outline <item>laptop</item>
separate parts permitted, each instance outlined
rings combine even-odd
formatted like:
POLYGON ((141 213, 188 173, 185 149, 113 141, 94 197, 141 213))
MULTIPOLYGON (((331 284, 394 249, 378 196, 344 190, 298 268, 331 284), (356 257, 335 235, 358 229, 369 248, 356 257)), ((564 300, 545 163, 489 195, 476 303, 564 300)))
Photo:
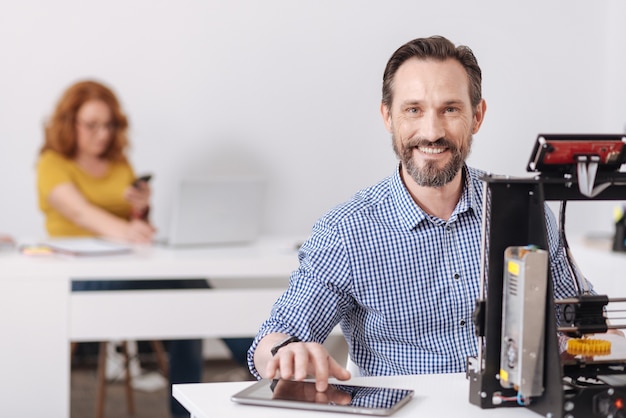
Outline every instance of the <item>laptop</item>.
POLYGON ((213 245, 240 244, 253 242, 258 237, 260 224, 263 195, 263 181, 250 177, 212 177, 210 178, 186 178, 181 181, 175 195, 175 199, 166 244, 171 247, 179 247, 213 245))

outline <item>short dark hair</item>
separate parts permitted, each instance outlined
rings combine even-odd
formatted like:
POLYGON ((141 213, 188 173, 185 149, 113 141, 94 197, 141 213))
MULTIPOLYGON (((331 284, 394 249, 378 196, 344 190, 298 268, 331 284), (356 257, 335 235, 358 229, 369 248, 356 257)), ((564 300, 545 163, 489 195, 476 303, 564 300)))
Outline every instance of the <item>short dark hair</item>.
POLYGON ((383 75, 382 100, 383 104, 390 108, 393 100, 393 84, 395 75, 398 69, 404 62, 413 57, 423 60, 431 59, 442 61, 449 59, 457 60, 465 69, 467 73, 469 81, 469 93, 472 106, 474 109, 479 104, 482 98, 482 91, 481 87, 482 77, 482 73, 475 56, 470 48, 462 45, 457 47, 445 37, 439 36, 433 36, 426 38, 418 38, 408 42, 396 50, 388 61, 383 75))

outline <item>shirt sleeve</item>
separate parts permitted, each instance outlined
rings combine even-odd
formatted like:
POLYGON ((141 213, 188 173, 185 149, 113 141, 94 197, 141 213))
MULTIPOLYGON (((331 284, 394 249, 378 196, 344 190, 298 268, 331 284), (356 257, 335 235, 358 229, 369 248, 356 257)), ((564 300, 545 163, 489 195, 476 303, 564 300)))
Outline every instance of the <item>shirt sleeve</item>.
POLYGON ((39 196, 42 201, 47 201, 48 196, 55 187, 61 184, 72 182, 70 167, 69 162, 63 157, 54 152, 46 151, 41 156, 37 165, 37 185, 39 196))
POLYGON ((272 308, 270 316, 262 325, 248 353, 248 362, 251 373, 260 379, 260 376, 253 363, 253 355, 260 340, 270 333, 278 332, 298 337, 302 341, 323 343, 333 329, 340 321, 351 304, 350 287, 351 270, 346 251, 336 228, 330 226, 322 219, 314 226, 312 235, 302 246, 299 251, 300 267, 291 274, 288 290, 276 301, 272 308))

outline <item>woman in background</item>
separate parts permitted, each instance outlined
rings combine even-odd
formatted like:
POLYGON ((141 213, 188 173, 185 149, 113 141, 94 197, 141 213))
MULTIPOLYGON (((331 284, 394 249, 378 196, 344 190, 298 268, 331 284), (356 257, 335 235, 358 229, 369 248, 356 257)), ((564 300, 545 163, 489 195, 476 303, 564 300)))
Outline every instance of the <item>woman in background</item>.
POLYGON ((39 202, 40 208, 45 216, 46 227, 50 236, 100 236, 135 243, 151 243, 155 229, 146 221, 150 195, 150 186, 144 181, 132 187, 135 175, 125 154, 128 144, 127 133, 128 123, 113 92, 103 85, 92 81, 85 81, 73 85, 65 92, 45 130, 45 140, 37 167, 39 202))
MULTIPOLYGON (((135 174, 125 154, 129 144, 127 136, 128 122, 114 93, 107 87, 95 81, 81 81, 69 87, 62 96, 45 128, 45 141, 42 147, 37 167, 37 181, 39 206, 45 216, 46 229, 51 237, 99 236, 132 243, 151 243, 155 230, 148 220, 149 204, 151 192, 148 183, 144 181, 135 182, 135 174)), ((175 340, 167 343, 170 359, 170 384, 200 382, 202 370, 202 340, 175 340)), ((72 291, 207 287, 206 280, 173 280, 123 281, 77 281, 72 283, 72 291)), ((175 416, 189 416, 184 408, 170 395, 171 412, 175 416)))

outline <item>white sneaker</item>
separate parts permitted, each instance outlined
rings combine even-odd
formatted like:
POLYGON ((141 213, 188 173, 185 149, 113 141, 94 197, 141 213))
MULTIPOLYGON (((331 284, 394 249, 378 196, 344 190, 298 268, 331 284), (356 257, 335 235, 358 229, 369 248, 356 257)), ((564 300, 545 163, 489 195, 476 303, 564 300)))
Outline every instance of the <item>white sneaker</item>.
MULTIPOLYGON (((117 347, 121 345, 121 341, 111 341, 106 344, 107 350, 107 358, 105 372, 105 376, 108 381, 113 381, 122 380, 126 378, 125 358, 121 351, 121 349, 118 351, 117 347)), ((127 341, 127 346, 128 354, 130 358, 129 367, 132 379, 141 375, 141 369, 139 360, 137 356, 137 345, 136 341, 127 341)))
POLYGON ((139 390, 146 392, 154 392, 165 388, 168 384, 167 379, 157 372, 148 372, 142 374, 138 376, 133 376, 131 383, 131 385, 134 389, 139 390))
MULTIPOLYGON (((137 345, 136 341, 127 341, 127 348, 130 359, 129 368, 132 378, 131 385, 134 389, 149 392, 153 392, 165 388, 169 382, 158 372, 146 372, 141 369, 139 360, 137 356, 137 345)), ((107 381, 119 381, 124 380, 126 376, 125 369, 125 358, 120 349, 117 348, 122 344, 118 341, 107 342, 107 359, 105 373, 107 381)))

